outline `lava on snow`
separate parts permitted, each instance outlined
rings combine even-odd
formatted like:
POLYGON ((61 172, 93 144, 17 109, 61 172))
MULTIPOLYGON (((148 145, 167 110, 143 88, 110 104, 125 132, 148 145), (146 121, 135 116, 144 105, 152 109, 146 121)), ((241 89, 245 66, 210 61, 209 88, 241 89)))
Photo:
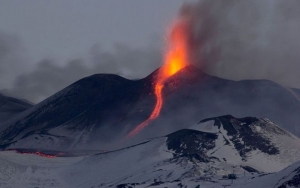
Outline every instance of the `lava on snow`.
POLYGON ((8 148, 10 149, 6 149, 6 151, 15 151, 16 153, 25 154, 30 154, 37 155, 43 157, 49 158, 64 157, 75 157, 89 155, 99 154, 109 152, 106 150, 84 150, 66 151, 47 150, 34 149, 16 148, 8 148))

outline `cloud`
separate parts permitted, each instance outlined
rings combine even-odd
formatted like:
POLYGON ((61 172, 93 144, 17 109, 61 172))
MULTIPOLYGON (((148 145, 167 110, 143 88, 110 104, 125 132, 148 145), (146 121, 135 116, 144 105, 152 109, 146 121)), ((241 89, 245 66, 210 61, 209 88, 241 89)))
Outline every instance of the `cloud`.
POLYGON ((3 87, 7 88, 11 87, 12 83, 16 76, 29 70, 27 65, 28 61, 28 57, 26 55, 26 51, 24 47, 20 38, 15 35, 6 33, 0 32, 0 85, 3 89, 3 87))
POLYGON ((114 50, 110 52, 103 51, 99 45, 96 45, 91 48, 90 53, 86 58, 78 59, 74 59, 61 66, 54 60, 46 59, 38 63, 35 68, 31 72, 24 74, 18 76, 15 80, 12 88, 3 90, 1 91, 8 95, 15 97, 27 99, 34 102, 38 102, 46 98, 76 81, 84 77, 100 73, 111 73, 116 74, 133 79, 145 77, 155 69, 160 66, 161 62, 160 52, 155 47, 146 47, 142 49, 134 49, 128 46, 120 44, 116 44, 114 50))

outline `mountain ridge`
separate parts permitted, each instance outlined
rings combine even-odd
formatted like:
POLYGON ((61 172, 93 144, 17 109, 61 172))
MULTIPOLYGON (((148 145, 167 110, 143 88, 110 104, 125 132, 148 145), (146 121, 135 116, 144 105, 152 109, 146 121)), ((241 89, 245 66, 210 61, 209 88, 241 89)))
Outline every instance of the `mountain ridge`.
MULTIPOLYGON (((12 143, 22 143, 25 147, 59 149, 66 149, 90 147, 104 147, 108 144, 122 140, 126 134, 139 124, 148 118, 154 108, 156 99, 154 93, 153 88, 159 69, 141 80, 131 80, 112 74, 97 74, 82 79, 74 83, 21 114, 16 120, 6 124, 8 128, 1 133, 0 144, 6 146, 12 143)), ((248 116, 263 117, 268 117, 283 127, 299 136, 300 132, 298 125, 300 121, 300 104, 291 93, 281 86, 270 81, 231 81, 208 75, 195 67, 189 66, 168 79, 162 92, 163 96, 163 106, 159 117, 152 122, 133 139, 131 143, 155 136, 160 136, 181 129, 202 119, 230 113, 238 117, 248 116), (281 110, 284 106, 285 111, 281 110)))
MULTIPOLYGON (((24 100, 19 99, 4 95, 5 94, 0 93, 0 124, 2 124, 12 118, 16 115, 28 109, 34 105, 24 100)), ((2 130, 2 127, 0 127, 0 130, 2 130)))

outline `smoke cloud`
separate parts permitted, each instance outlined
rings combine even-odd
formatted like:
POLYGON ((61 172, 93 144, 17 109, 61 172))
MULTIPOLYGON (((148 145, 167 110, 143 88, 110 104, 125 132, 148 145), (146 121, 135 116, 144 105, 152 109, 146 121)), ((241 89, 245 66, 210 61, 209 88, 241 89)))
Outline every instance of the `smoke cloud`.
MULTIPOLYGON (((113 51, 107 52, 101 49, 100 45, 96 45, 92 47, 89 54, 84 58, 73 59, 61 66, 54 60, 50 59, 45 59, 37 63, 32 70, 24 74, 17 76, 13 83, 13 87, 6 89, 2 89, 1 92, 7 95, 19 98, 27 99, 33 102, 37 103, 76 81, 84 77, 100 73, 108 73, 117 74, 130 79, 142 78, 151 73, 155 69, 160 66, 161 60, 160 50, 150 46, 140 49, 134 49, 128 46, 120 44, 116 44, 113 51)), ((13 70, 9 71, 13 73, 13 70)))
POLYGON ((209 0, 202 0, 194 4, 189 4, 182 7, 180 14, 190 18, 191 25, 191 44, 194 49, 191 55, 192 63, 201 67, 208 72, 218 76, 236 80, 247 79, 268 79, 292 87, 300 87, 298 70, 300 69, 300 55, 299 51, 300 47, 300 14, 299 10, 300 6, 300 1, 294 0, 287 0, 283 1, 279 0, 247 0, 243 1, 237 0, 217 0, 213 1, 209 0))

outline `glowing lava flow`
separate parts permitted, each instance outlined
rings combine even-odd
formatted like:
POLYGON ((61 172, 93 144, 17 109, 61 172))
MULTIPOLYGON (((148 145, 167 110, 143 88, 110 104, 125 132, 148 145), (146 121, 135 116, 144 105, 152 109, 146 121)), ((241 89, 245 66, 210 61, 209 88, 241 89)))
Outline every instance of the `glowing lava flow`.
POLYGON ((159 116, 163 103, 162 89, 163 89, 165 81, 180 70, 187 66, 188 62, 188 43, 187 36, 188 38, 187 28, 187 24, 185 20, 178 20, 173 26, 170 34, 168 40, 168 47, 167 52, 165 58, 165 64, 160 70, 156 79, 155 87, 154 88, 154 92, 156 96, 156 104, 149 118, 133 129, 126 137, 132 137, 135 135, 148 125, 148 124, 159 116))
POLYGON ((37 155, 42 157, 51 158, 55 158, 59 156, 47 154, 39 151, 24 151, 16 150, 15 149, 16 153, 25 154, 30 154, 37 155))
POLYGON ((127 137, 131 137, 135 135, 149 124, 152 120, 156 119, 159 115, 162 107, 163 101, 162 94, 163 84, 159 83, 158 82, 155 86, 156 104, 153 111, 150 116, 147 120, 143 122, 130 132, 127 136, 127 137))

